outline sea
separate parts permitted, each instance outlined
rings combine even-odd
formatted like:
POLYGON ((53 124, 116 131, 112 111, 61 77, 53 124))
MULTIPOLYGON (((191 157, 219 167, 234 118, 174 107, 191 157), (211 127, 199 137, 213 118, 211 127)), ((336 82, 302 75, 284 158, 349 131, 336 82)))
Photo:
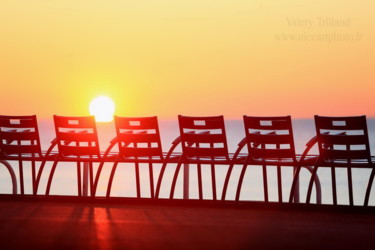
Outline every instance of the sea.
MULTIPOLYGON (((75 164, 60 162, 57 167, 51 187, 51 195, 77 195, 77 173, 75 164)), ((118 197, 136 197, 135 169, 134 164, 126 163, 120 163, 117 169, 112 188, 111 196, 118 197)), ((264 196, 262 170, 262 166, 248 166, 243 183, 240 200, 263 201, 264 196)), ((293 126, 294 136, 297 154, 301 154, 306 148, 305 144, 315 135, 315 128, 313 119, 293 119, 293 126)), ((359 205, 363 204, 366 189, 371 169, 353 169, 353 182, 354 204, 359 205)), ((234 153, 239 142, 244 136, 244 128, 241 120, 226 120, 225 123, 228 142, 229 152, 234 153)), ((168 151, 172 142, 179 134, 177 120, 159 120, 163 151, 168 151)), ((331 170, 327 168, 319 168, 318 175, 322 190, 321 196, 323 204, 333 204, 332 193, 331 170)), ((347 170, 339 167, 336 172, 338 204, 349 204, 347 170)), ((38 121, 42 146, 42 150, 47 150, 55 136, 53 122, 49 120, 38 121)), ((110 141, 115 135, 114 123, 97 123, 98 133, 101 151, 104 151, 108 146, 110 141)), ((267 166, 269 201, 278 201, 277 175, 276 167, 267 166)), ((202 165, 203 199, 213 199, 211 177, 211 170, 209 165, 202 165)), ((282 195, 283 202, 287 202, 293 177, 293 169, 289 167, 282 167, 282 195)), ((150 196, 150 186, 148 164, 140 164, 141 196, 146 198, 150 196)), ((194 164, 189 166, 189 199, 198 199, 198 187, 197 168, 194 164)), ((168 198, 172 177, 177 164, 168 164, 161 188, 160 198, 168 198)), ((0 164, 0 193, 7 194, 12 193, 12 185, 9 173, 4 166, 0 164)), ((112 163, 105 163, 100 179, 97 192, 97 196, 105 196, 109 175, 112 167, 112 163)), ((228 200, 235 200, 235 193, 241 169, 241 165, 235 165, 229 184, 227 195, 228 200)), ((216 178, 217 196, 221 197, 222 188, 228 167, 224 165, 216 165, 216 178)), ((306 198, 307 187, 311 176, 309 171, 302 169, 300 177, 300 202, 305 202, 306 198)), ((25 188, 25 194, 32 194, 31 164, 26 162, 23 167, 25 188)), ((369 136, 372 155, 375 155, 375 119, 368 119, 369 136)), ((43 172, 40 185, 37 194, 44 194, 52 163, 48 163, 43 172)), ((183 174, 181 170, 176 187, 175 198, 180 200, 183 196, 183 174)), ((156 183, 161 168, 161 164, 154 164, 154 183, 156 183)), ((18 162, 10 162, 18 179, 19 180, 18 162)), ((370 199, 370 205, 375 205, 375 186, 370 199)), ((316 194, 314 189, 311 202, 316 204, 316 194)), ((311 153, 316 153, 318 148, 314 147, 311 153)), ((95 173, 98 164, 94 164, 95 173)), ((177 153, 182 149, 177 148, 177 153)), ((18 184, 18 194, 20 189, 18 184)))

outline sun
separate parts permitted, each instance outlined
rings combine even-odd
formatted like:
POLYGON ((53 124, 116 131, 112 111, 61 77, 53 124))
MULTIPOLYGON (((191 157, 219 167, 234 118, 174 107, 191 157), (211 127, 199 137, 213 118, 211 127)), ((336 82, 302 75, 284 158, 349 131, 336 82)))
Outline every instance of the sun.
POLYGON ((90 114, 95 116, 95 120, 98 122, 109 122, 113 120, 113 117, 115 109, 115 105, 113 101, 109 97, 105 96, 100 96, 95 98, 90 102, 89 109, 90 114))

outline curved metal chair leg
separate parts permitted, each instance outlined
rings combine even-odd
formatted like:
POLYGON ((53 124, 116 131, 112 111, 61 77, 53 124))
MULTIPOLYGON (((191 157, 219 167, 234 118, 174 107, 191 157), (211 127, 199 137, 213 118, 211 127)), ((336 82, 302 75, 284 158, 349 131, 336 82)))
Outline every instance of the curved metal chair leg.
POLYGON ((317 174, 318 166, 315 166, 312 173, 308 188, 306 200, 306 204, 309 204, 310 202, 312 190, 312 188, 314 181, 315 177, 317 174))
POLYGON ((178 163, 176 168, 172 183, 170 195, 170 197, 168 198, 173 199, 175 188, 176 183, 179 171, 181 167, 183 160, 182 162, 182 158, 178 163))
POLYGON ((293 180, 290 193, 289 198, 289 203, 292 203, 294 198, 294 194, 297 184, 298 178, 299 180, 299 175, 301 170, 301 166, 297 166, 296 169, 295 173, 294 174, 293 180))
POLYGON ((373 182, 375 175, 375 168, 373 168, 372 172, 371 172, 369 180, 366 191, 365 197, 364 206, 368 206, 371 190, 373 182))
MULTIPOLYGON (((224 202, 226 195, 228 186, 230 178, 235 162, 234 162, 237 158, 240 152, 244 146, 243 144, 243 146, 239 146, 232 159, 232 161, 230 165, 229 166, 224 183, 223 188, 221 200, 223 200, 224 202)), ((248 156, 245 161, 245 163, 248 159, 248 156)))
POLYGON ((17 193, 17 179, 14 171, 10 164, 6 161, 4 160, 0 160, 0 164, 1 162, 7 169, 11 177, 12 183, 12 192, 15 196, 17 193))
POLYGON ((161 185, 161 182, 163 178, 167 163, 166 161, 164 164, 163 162, 163 164, 160 171, 157 183, 155 195, 155 198, 159 198, 159 194, 161 185))
POLYGON ((118 140, 113 139, 111 142, 110 146, 107 148, 103 156, 101 161, 100 162, 96 173, 94 182, 93 184, 91 196, 94 197, 95 197, 98 183, 99 181, 100 175, 105 162, 105 160, 108 156, 108 155, 113 147, 116 145, 117 141, 118 140))
POLYGON ((58 162, 56 159, 53 163, 50 174, 48 179, 46 191, 46 195, 48 196, 50 192, 50 189, 52 181, 53 176, 58 163, 58 162))
POLYGON ((161 186, 161 184, 164 174, 165 170, 172 153, 173 153, 174 150, 180 142, 179 141, 174 143, 168 152, 164 160, 164 164, 163 162, 159 175, 156 187, 155 198, 158 199, 159 197, 160 190, 161 186))
POLYGON ((115 161, 111 171, 110 177, 107 188, 106 197, 109 198, 110 196, 112 186, 113 178, 114 180, 114 175, 118 165, 119 162, 116 158, 116 161, 115 161))
POLYGON ((241 190, 244 177, 248 164, 246 163, 244 163, 242 168, 238 184, 236 194, 235 201, 239 201, 240 195, 241 190))
MULTIPOLYGON (((37 176, 35 182, 35 190, 33 194, 33 195, 37 195, 37 193, 41 177, 42 173, 44 169, 44 167, 47 161, 48 160, 44 159, 41 164, 39 168, 37 176)), ((52 143, 46 152, 44 158, 47 158, 50 154, 55 146, 57 145, 57 141, 55 140, 53 140, 52 143)), ((58 157, 59 156, 56 156, 56 160, 58 157)))

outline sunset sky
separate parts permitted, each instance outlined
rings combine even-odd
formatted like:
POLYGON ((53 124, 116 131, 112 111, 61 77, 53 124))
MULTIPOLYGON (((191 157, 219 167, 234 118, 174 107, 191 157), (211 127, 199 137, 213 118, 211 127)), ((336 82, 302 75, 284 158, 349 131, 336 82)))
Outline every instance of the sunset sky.
POLYGON ((367 115, 375 118, 375 2, 371 0, 356 1, 352 0, 253 0, 191 0, 187 1, 167 0, 121 0, 103 1, 95 0, 64 0, 58 1, 0 0, 0 84, 1 88, 0 113, 6 115, 24 115, 35 114, 42 118, 51 118, 52 114, 69 115, 89 115, 88 104, 95 96, 106 95, 112 98, 116 104, 116 114, 124 116, 138 116, 157 115, 163 118, 175 118, 177 114, 194 115, 213 115, 222 114, 229 118, 240 118, 244 115, 291 115, 296 118, 309 118, 315 114, 326 115, 367 115))

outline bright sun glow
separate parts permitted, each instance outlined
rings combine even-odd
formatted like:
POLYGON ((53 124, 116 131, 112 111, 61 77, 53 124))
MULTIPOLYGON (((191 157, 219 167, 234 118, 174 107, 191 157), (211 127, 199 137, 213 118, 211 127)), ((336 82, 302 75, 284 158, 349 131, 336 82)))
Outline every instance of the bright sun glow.
POLYGON ((89 106, 89 110, 90 114, 95 116, 95 120, 98 122, 109 122, 113 120, 113 117, 115 109, 115 105, 113 101, 108 97, 104 96, 99 96, 92 100, 89 106))

